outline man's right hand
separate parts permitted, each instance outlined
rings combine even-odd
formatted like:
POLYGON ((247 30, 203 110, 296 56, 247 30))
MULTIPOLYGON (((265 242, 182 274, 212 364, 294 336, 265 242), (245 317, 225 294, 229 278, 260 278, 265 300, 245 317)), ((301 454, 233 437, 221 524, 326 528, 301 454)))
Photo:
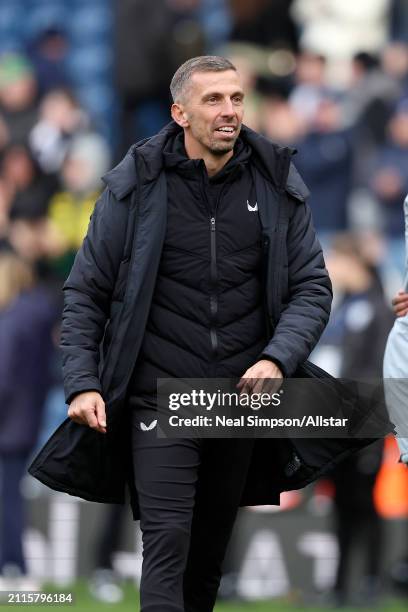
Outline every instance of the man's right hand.
POLYGON ((88 425, 90 427, 102 433, 106 433, 106 421, 105 404, 100 394, 96 391, 82 392, 73 398, 68 410, 68 417, 78 424, 88 425))
POLYGON ((397 294, 393 299, 392 303, 394 314, 398 317, 405 316, 408 312, 408 293, 401 290, 397 294))

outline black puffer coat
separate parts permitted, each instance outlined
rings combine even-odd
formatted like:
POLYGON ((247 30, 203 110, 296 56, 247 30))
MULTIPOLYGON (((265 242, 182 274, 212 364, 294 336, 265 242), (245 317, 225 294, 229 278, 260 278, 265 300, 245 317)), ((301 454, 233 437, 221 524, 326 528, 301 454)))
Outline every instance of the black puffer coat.
MULTIPOLYGON (((156 281, 166 229, 167 184, 163 166, 163 149, 181 128, 172 122, 156 136, 132 147, 122 162, 105 176, 106 188, 94 211, 86 237, 64 287, 65 297, 62 331, 63 368, 67 404, 78 392, 93 389, 101 392, 107 407, 108 434, 104 435, 67 419, 52 436, 30 466, 30 473, 52 488, 94 501, 119 503, 124 501, 125 483, 129 485, 134 518, 138 518, 138 505, 133 483, 128 418, 124 403, 128 385, 143 339, 156 281)), ((254 179, 262 231, 262 249, 265 271, 263 288, 269 326, 269 341, 263 353, 280 364, 286 376, 292 376, 304 362, 319 339, 329 317, 332 296, 330 282, 305 199, 308 192, 291 162, 291 150, 279 147, 243 126, 241 139, 251 147, 254 158, 254 179)), ((278 504, 280 491, 303 487, 356 447, 357 440, 258 439, 256 443, 251 466, 241 505, 278 504)))
POLYGON ((129 393, 137 405, 155 404, 157 377, 198 378, 225 378, 241 376, 259 357, 267 343, 262 282, 263 265, 261 231, 254 184, 250 167, 251 149, 238 138, 234 155, 218 174, 209 179, 203 160, 190 160, 185 152, 183 133, 179 133, 168 145, 163 152, 168 198, 166 231, 159 268, 143 342, 129 387, 129 393))

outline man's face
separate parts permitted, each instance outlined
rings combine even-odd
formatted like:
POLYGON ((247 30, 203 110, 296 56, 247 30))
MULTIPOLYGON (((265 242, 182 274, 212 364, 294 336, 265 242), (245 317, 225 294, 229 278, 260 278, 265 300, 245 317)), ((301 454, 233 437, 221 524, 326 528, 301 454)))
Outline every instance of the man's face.
POLYGON ((238 74, 233 70, 229 70, 222 72, 200 72, 193 74, 185 92, 183 102, 175 106, 179 106, 181 120, 180 124, 185 128, 187 137, 200 147, 209 151, 214 155, 222 155, 232 150, 240 132, 244 111, 243 99, 244 95, 238 74))

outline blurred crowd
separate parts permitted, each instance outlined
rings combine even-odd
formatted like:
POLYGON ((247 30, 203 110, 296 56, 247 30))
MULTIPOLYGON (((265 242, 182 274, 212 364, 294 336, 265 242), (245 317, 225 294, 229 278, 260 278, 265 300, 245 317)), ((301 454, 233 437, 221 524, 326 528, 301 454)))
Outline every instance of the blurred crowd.
MULTIPOLYGON (((406 0, 361 0, 354 2, 323 0, 125 0, 95 4, 95 15, 103 3, 105 23, 100 19, 101 44, 80 55, 75 36, 92 27, 92 15, 80 20, 81 3, 64 0, 38 2, 29 0, 24 20, 34 28, 18 29, 13 21, 22 2, 18 0, 0 5, 0 458, 2 470, 2 499, 9 500, 0 525, 0 572, 26 571, 21 541, 25 513, 19 488, 30 454, 66 414, 61 388, 57 348, 63 284, 86 231, 89 218, 102 187, 101 177, 136 140, 152 135, 169 120, 169 82, 177 66, 190 57, 207 53, 227 55, 239 69, 246 89, 246 124, 282 145, 298 149, 294 161, 311 192, 310 203, 317 232, 324 247, 336 294, 332 319, 320 348, 320 364, 339 376, 381 376, 382 355, 392 322, 388 299, 401 285, 405 259, 403 201, 408 191, 408 6, 406 0), (93 97, 84 95, 86 74, 102 79, 93 97), (111 89, 114 93, 112 106, 102 100, 111 89), (113 61, 98 49, 109 47, 113 61)), ((339 510, 339 535, 347 556, 353 534, 345 528, 340 518, 368 514, 373 531, 380 537, 372 496, 373 483, 381 461, 381 447, 363 465, 354 506, 339 510)), ((346 478, 359 471, 359 461, 345 469, 346 478)), ((367 570, 376 586, 378 566, 371 564, 367 570)), ((338 503, 341 507, 342 479, 337 473, 338 503)), ((344 575, 338 576, 337 589, 343 589, 344 575)))

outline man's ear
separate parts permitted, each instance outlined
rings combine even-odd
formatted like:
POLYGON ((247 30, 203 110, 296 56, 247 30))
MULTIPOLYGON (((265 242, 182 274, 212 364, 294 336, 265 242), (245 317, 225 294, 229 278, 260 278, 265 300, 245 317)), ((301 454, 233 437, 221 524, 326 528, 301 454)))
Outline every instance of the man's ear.
POLYGON ((174 121, 183 128, 185 128, 189 127, 189 121, 187 115, 187 114, 181 105, 177 103, 173 103, 171 107, 171 115, 174 121))

